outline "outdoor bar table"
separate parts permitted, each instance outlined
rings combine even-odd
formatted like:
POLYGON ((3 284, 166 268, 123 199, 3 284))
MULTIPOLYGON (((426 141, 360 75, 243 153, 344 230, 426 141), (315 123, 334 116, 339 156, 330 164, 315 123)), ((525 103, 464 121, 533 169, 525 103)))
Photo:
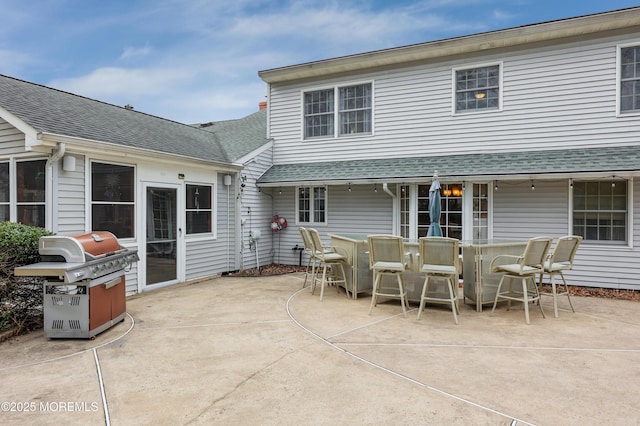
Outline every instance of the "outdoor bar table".
MULTIPOLYGON (((354 300, 361 293, 371 293, 373 285, 373 274, 370 268, 369 262, 369 258, 367 234, 330 234, 331 240, 331 246, 339 252, 347 257, 347 263, 345 266, 345 272, 347 276, 347 288, 353 295, 354 300)), ((418 257, 419 247, 417 240, 405 240, 404 244, 407 257, 408 269, 404 272, 405 283, 407 290, 407 299, 413 301, 419 301, 421 295, 424 276, 419 273, 418 257)))
POLYGON ((476 303, 476 311, 481 312, 483 304, 493 303, 495 298, 497 287, 501 278, 502 274, 498 273, 492 273, 490 269, 490 263, 495 256, 502 255, 522 255, 526 247, 528 240, 524 241, 520 240, 494 240, 463 240, 460 244, 462 248, 463 264, 463 291, 465 302, 468 299, 476 303))

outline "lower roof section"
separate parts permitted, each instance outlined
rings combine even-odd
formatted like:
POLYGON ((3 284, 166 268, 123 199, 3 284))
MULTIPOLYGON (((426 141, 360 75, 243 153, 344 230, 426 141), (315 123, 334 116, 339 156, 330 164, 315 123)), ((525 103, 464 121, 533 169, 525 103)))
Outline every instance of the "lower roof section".
POLYGON ((403 183, 430 180, 436 172, 441 179, 460 180, 511 180, 555 178, 564 177, 568 178, 593 177, 627 177, 640 175, 640 146, 614 146, 597 148, 485 153, 439 156, 410 157, 305 163, 273 165, 257 181, 258 186, 267 187, 308 184, 333 184, 386 182, 393 183, 403 183))

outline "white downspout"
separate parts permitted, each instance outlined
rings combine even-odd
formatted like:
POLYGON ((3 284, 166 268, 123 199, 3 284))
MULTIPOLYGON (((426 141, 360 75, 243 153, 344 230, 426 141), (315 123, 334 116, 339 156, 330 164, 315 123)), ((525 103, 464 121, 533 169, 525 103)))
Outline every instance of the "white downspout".
POLYGON ((57 148, 46 161, 46 177, 47 175, 45 191, 45 212, 46 210, 45 228, 53 232, 58 232, 57 220, 54 220, 54 208, 54 192, 53 188, 54 184, 54 179, 53 166, 64 156, 66 148, 65 143, 59 142, 57 144, 57 148))
POLYGON ((66 147, 65 143, 59 142, 57 144, 58 149, 54 151, 47 161, 46 165, 47 167, 51 167, 63 157, 65 153, 66 147))
POLYGON ((396 195, 389 190, 388 185, 387 183, 383 183, 383 188, 384 192, 390 195, 394 200, 396 199, 396 195))

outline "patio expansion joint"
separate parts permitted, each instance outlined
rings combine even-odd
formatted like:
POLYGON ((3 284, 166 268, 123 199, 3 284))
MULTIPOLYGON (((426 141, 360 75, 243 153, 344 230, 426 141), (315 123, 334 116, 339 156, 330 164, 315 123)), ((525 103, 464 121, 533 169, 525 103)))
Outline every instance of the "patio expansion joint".
MULTIPOLYGON (((324 343, 336 350, 361 362, 374 368, 406 381, 410 382, 424 389, 437 393, 441 395, 492 413, 503 417, 511 421, 512 425, 520 424, 534 426, 533 424, 526 421, 488 407, 432 386, 395 371, 366 359, 340 346, 312 331, 299 322, 292 314, 289 306, 294 297, 301 293, 304 288, 293 293, 286 301, 286 310, 292 321, 304 331, 324 343)), ((376 322, 376 323, 388 320, 394 317, 388 317, 376 322)))
POLYGON ((123 334, 118 336, 113 339, 95 346, 79 351, 69 354, 28 363, 5 367, 0 368, 0 371, 5 371, 29 367, 43 364, 69 358, 87 353, 93 351, 111 344, 119 340, 127 335, 134 329, 135 325, 135 321, 132 315, 127 312, 124 313, 130 318, 131 324, 129 328, 123 334))

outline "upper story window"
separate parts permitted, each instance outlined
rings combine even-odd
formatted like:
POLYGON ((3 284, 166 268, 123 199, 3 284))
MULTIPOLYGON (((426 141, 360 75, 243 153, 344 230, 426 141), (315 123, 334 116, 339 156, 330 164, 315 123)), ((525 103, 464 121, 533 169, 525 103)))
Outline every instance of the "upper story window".
POLYGON ((573 233, 583 237, 585 241, 617 243, 625 243, 627 239, 627 219, 628 215, 627 208, 628 204, 627 195, 627 181, 621 180, 614 181, 573 181, 573 233))
POLYGON ((208 233, 212 232, 213 215, 212 196, 212 185, 194 185, 186 184, 186 198, 185 202, 186 208, 186 234, 195 234, 208 233))
POLYGON ((326 223, 326 189, 323 185, 322 187, 299 187, 297 193, 297 209, 298 223, 326 223))
POLYGON ((455 100, 455 112, 466 112, 484 110, 494 110, 500 108, 500 96, 501 74, 499 65, 493 65, 467 69, 454 69, 455 100))
POLYGON ((131 166, 92 162, 91 167, 91 230, 110 231, 118 238, 131 238, 135 237, 134 226, 135 196, 135 168, 131 166))
POLYGON ((8 162, 0 163, 0 221, 14 221, 26 225, 44 228, 46 224, 45 211, 46 200, 45 196, 46 180, 46 160, 17 161, 13 164, 15 168, 15 180, 12 185, 10 176, 12 163, 8 162))
POLYGON ((304 92, 304 138, 347 136, 355 134, 367 134, 372 132, 372 83, 363 84, 304 92))
POLYGON ((640 47, 627 47, 620 50, 620 112, 627 112, 640 111, 640 47))

